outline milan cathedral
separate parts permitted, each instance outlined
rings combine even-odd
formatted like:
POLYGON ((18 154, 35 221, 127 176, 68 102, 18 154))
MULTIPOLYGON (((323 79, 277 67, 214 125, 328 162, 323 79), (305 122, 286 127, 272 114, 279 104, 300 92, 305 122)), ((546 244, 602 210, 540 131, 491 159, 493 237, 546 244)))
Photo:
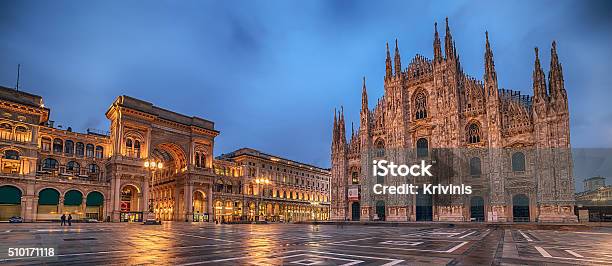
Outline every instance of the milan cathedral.
POLYGON ((536 48, 533 75, 533 96, 523 95, 518 91, 499 88, 492 50, 487 31, 484 55, 484 77, 479 80, 464 73, 447 19, 443 48, 436 25, 433 42, 433 60, 417 54, 410 62, 407 68, 403 68, 396 39, 393 59, 387 43, 384 94, 376 103, 374 108, 370 110, 365 77, 363 81, 360 126, 352 129, 347 140, 344 113, 342 109, 334 114, 333 138, 331 146, 332 171, 331 188, 331 220, 438 221, 535 222, 576 222, 574 211, 574 182, 572 174, 572 158, 570 147, 569 111, 561 64, 558 59, 556 42, 552 41, 550 68, 546 79, 536 48), (400 185, 405 183, 470 185, 474 192, 463 195, 378 195, 373 193, 374 184, 400 185), (382 159, 409 165, 425 161, 435 166, 435 177, 374 177, 372 173, 372 160, 382 159))

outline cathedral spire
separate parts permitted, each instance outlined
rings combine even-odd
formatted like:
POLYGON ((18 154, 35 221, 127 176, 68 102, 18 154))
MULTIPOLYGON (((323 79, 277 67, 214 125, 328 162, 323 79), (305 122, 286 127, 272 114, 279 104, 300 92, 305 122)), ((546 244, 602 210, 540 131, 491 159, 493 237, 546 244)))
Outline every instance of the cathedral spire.
POLYGON ((344 115, 343 110, 343 106, 341 106, 340 116, 339 121, 339 128, 340 132, 339 133, 340 143, 345 144, 346 142, 346 132, 344 115))
POLYGON ((366 79, 364 75, 363 79, 362 92, 362 112, 364 111, 368 111, 368 99, 366 85, 366 79))
POLYGON ((434 35, 434 44, 433 42, 434 50, 434 62, 439 62, 442 60, 441 47, 441 43, 439 37, 439 35, 437 29, 437 22, 435 22, 434 25, 435 34, 434 35))
POLYGON ((539 58, 539 51, 538 47, 535 47, 535 58, 533 76, 533 83, 534 97, 536 101, 543 100, 547 100, 548 97, 545 78, 543 70, 542 70, 539 58))
POLYGON ((454 41, 452 40, 452 36, 449 25, 448 20, 448 16, 446 19, 446 27, 445 46, 445 55, 447 60, 456 58, 455 57, 455 50, 454 41))
POLYGON ((398 46, 398 40, 396 37, 395 44, 395 54, 394 58, 395 68, 395 74, 396 76, 400 76, 401 72, 401 61, 400 54, 398 46))
POLYGON ((488 31, 485 32, 486 40, 485 61, 485 74, 484 79, 487 80, 493 81, 497 82, 495 67, 493 56, 493 54, 489 41, 488 35, 488 31))
POLYGON ((562 71, 562 67, 558 59, 557 51, 556 46, 556 41, 552 41, 551 58, 549 74, 549 83, 550 95, 551 99, 555 99, 565 94, 564 83, 562 71))
POLYGON ((386 77, 384 78, 390 78, 392 75, 392 66, 390 54, 388 42, 386 44, 386 77))
POLYGON ((338 129, 337 114, 337 110, 338 109, 334 108, 334 119, 332 135, 332 147, 334 147, 336 145, 338 137, 338 129))

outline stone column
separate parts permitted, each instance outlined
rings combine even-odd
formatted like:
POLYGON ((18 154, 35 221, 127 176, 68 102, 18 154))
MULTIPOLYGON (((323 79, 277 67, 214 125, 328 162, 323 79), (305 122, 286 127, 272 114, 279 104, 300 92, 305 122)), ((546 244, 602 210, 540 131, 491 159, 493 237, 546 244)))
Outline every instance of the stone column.
POLYGON ((82 215, 81 219, 85 219, 87 217, 86 200, 86 195, 82 200, 81 207, 81 212, 83 213, 83 217, 82 215))
POLYGON ((213 202, 212 193, 213 195, 212 189, 212 185, 211 183, 208 187, 207 196, 206 194, 207 200, 207 210, 209 218, 209 222, 214 222, 214 215, 213 202))
POLYGON ((36 221, 37 217, 38 207, 38 203, 39 197, 35 195, 35 196, 32 197, 32 207, 30 210, 30 217, 32 221, 36 221))
POLYGON ((112 176, 111 183, 111 198, 109 204, 110 209, 106 211, 111 215, 111 220, 114 222, 118 222, 120 221, 121 201, 121 192, 120 179, 116 174, 112 176))
POLYGON ((187 222, 192 222, 193 220, 193 184, 189 182, 186 182, 185 187, 185 191, 184 195, 185 199, 185 220, 187 222))
POLYGON ((142 196, 142 206, 140 209, 143 213, 143 219, 147 219, 149 212, 149 200, 150 196, 149 187, 149 182, 150 176, 148 175, 146 176, 145 176, 143 181, 142 196))
POLYGON ((58 212, 60 215, 63 214, 64 204, 64 196, 62 195, 60 195, 59 199, 58 208, 58 212))

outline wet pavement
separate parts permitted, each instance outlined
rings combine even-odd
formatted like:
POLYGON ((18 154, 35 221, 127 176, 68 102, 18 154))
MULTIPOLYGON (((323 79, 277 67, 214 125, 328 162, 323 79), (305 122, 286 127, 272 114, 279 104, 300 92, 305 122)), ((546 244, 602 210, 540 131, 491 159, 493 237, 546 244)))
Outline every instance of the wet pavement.
POLYGON ((612 264, 612 228, 598 228, 588 231, 565 231, 476 228, 422 227, 385 227, 354 225, 339 226, 335 225, 279 224, 255 225, 219 225, 199 223, 166 223, 162 225, 145 225, 121 223, 75 224, 71 227, 61 227, 56 224, 0 224, 0 264, 17 265, 41 264, 54 265, 202 265, 360 265, 492 265, 593 264, 612 264), (8 248, 53 248, 53 257, 8 256, 8 248))

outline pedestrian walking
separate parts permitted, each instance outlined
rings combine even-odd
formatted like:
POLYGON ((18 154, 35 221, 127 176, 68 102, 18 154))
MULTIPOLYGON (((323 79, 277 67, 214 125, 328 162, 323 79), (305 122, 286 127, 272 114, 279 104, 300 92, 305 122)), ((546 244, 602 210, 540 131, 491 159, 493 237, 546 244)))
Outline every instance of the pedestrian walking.
POLYGON ((68 216, 68 220, 67 218, 68 222, 68 225, 71 226, 72 217, 70 213, 68 216))
POLYGON ((61 226, 64 226, 66 223, 66 218, 65 214, 62 214, 61 219, 61 226))

